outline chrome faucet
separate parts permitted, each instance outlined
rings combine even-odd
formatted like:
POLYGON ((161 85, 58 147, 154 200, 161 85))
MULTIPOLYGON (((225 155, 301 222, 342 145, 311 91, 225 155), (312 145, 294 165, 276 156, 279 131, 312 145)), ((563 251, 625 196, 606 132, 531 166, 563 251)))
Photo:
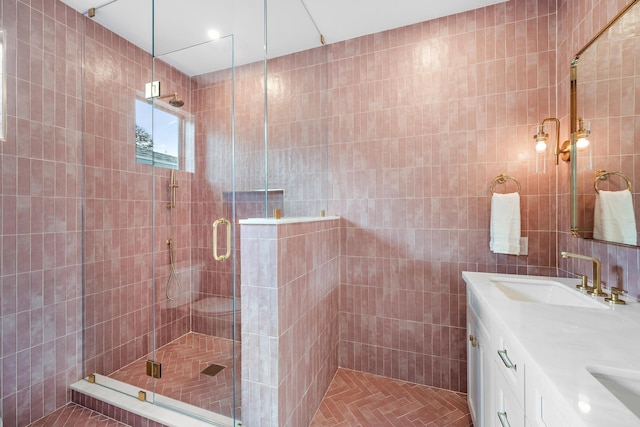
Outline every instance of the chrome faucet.
POLYGON ((592 261, 593 265, 593 290, 587 292, 590 294, 597 297, 604 296, 608 295, 602 291, 601 286, 601 262, 597 258, 566 252, 561 252, 561 256, 564 258, 571 258, 582 259, 592 261))

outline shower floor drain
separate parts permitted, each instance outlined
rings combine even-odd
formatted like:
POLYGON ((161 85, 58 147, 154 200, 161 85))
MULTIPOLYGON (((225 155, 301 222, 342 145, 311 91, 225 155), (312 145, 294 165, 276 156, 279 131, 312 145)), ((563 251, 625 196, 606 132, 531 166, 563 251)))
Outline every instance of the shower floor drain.
POLYGON ((211 364, 203 370, 202 369, 201 373, 207 375, 212 376, 212 377, 216 375, 222 370, 226 367, 224 366, 215 364, 211 364))

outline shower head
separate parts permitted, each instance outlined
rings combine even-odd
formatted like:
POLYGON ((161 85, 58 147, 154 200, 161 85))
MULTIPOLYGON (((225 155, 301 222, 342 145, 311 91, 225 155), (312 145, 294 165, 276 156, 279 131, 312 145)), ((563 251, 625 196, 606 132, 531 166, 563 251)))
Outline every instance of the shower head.
POLYGON ((172 97, 169 101, 169 104, 174 107, 179 108, 183 106, 184 105, 184 101, 178 97, 177 93, 174 93, 172 97))
POLYGON ((163 99, 171 97, 171 99, 167 102, 172 106, 178 108, 184 106, 184 102, 183 100, 179 98, 177 93, 173 93, 173 94, 161 96, 155 99, 163 99))

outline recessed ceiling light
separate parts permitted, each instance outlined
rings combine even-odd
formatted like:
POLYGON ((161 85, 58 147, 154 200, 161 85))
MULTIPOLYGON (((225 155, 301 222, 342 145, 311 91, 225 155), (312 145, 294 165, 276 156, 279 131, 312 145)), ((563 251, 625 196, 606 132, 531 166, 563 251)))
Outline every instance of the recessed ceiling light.
POLYGON ((208 37, 212 40, 216 40, 220 38, 220 33, 217 31, 213 29, 212 29, 208 31, 208 37))

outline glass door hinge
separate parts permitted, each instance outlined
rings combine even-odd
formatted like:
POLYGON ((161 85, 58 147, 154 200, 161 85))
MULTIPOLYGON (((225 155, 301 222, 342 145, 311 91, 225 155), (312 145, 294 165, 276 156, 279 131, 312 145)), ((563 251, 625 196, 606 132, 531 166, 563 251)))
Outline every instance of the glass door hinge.
POLYGON ((146 374, 154 378, 159 379, 161 378, 161 363, 150 360, 147 360, 146 365, 146 374))

